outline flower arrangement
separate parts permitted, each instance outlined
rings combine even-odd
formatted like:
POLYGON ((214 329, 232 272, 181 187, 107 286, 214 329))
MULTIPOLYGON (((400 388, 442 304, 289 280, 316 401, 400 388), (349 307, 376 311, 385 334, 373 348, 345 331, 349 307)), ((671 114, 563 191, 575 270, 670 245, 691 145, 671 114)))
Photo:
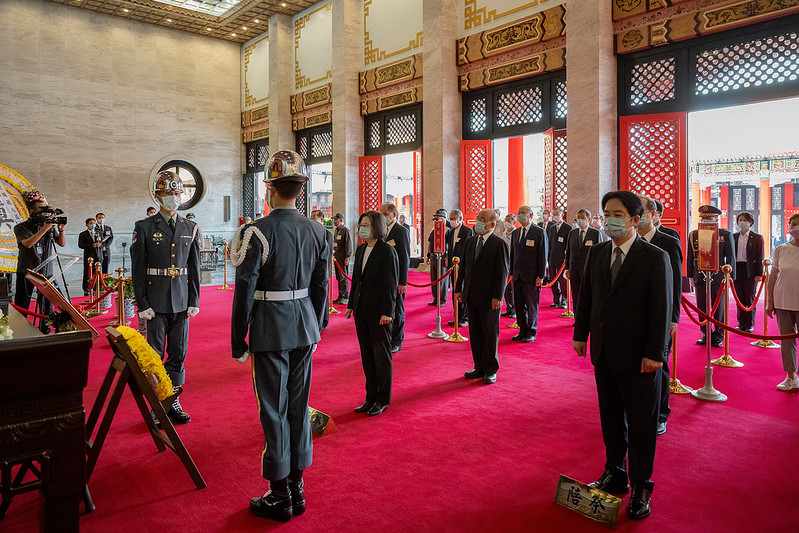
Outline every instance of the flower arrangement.
POLYGON ((9 318, 7 315, 3 315, 2 311, 0 311, 0 340, 9 340, 13 338, 13 330, 9 326, 9 318))
POLYGON ((64 311, 59 312, 54 312, 50 314, 46 320, 46 324, 54 329, 56 333, 61 333, 78 330, 73 322, 71 317, 68 312, 64 311))
POLYGON ((164 400, 173 394, 173 386, 170 378, 166 372, 159 354, 151 347, 140 333, 134 329, 126 326, 119 326, 116 329, 124 338, 131 352, 136 359, 141 370, 145 375, 150 383, 159 400, 164 400))
MULTIPOLYGON (((125 277, 125 288, 124 299, 135 299, 134 290, 132 281, 132 277, 125 277)), ((119 278, 109 274, 103 275, 106 286, 110 289, 117 286, 119 278)), ((103 289, 102 292, 106 292, 103 289)))

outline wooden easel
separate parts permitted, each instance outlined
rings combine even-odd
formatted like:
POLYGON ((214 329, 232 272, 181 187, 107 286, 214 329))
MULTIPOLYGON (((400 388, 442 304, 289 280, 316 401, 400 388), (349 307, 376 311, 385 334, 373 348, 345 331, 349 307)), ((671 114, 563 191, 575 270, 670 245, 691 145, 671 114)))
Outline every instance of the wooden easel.
POLYGON ((86 472, 87 483, 90 478, 111 424, 125 387, 128 386, 138 406, 144 421, 147 425, 158 451, 161 452, 168 448, 178 456, 198 489, 205 488, 206 484, 166 413, 174 400, 183 391, 181 390, 160 402, 122 336, 115 328, 108 326, 105 331, 115 354, 86 423, 86 447, 87 451, 86 472), (92 441, 92 435, 113 385, 113 390, 96 435, 92 441), (149 403, 162 430, 158 429, 147 405, 149 403), (114 387, 114 382, 117 372, 119 376, 114 387))

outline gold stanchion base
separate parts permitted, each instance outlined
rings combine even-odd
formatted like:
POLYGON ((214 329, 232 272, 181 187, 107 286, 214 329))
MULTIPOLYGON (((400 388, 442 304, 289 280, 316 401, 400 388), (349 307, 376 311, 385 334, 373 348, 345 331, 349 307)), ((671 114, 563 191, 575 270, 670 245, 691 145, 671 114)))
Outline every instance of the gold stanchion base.
POLYGON ((97 315, 103 315, 108 313, 110 311, 107 309, 101 309, 98 313, 97 311, 97 315))
POLYGON ((468 338, 461 336, 457 331, 455 332, 444 339, 443 340, 447 342, 452 342, 456 343, 469 341, 468 340, 468 338))
POLYGON ((329 308, 329 314, 333 315, 334 314, 340 314, 341 312, 331 305, 329 308))
POLYGON ((781 348, 780 344, 775 343, 770 340, 766 339, 763 339, 749 343, 753 346, 764 348, 781 348))
POLYGON ((515 320, 513 323, 508 325, 507 328, 516 329, 520 329, 520 328, 517 322, 515 320))
POLYGON ((90 311, 83 314, 88 318, 91 318, 102 315, 101 314, 101 313, 94 311, 90 311))
POLYGON ((671 378, 669 384, 669 390, 670 394, 690 394, 693 390, 692 388, 682 385, 678 378, 671 378))
POLYGON ((572 318, 574 317, 574 313, 571 311, 568 310, 558 315, 559 317, 568 318, 572 318))
POLYGON ((107 324, 110 326, 116 327, 121 326, 128 326, 131 322, 126 320, 121 323, 118 321, 114 321, 107 324))
POLYGON ((232 287, 226 284, 221 285, 223 286, 218 287, 217 291, 218 290, 231 290, 232 288, 232 287))
POLYGON ((732 368, 739 368, 744 366, 744 364, 739 362, 732 358, 729 354, 726 354, 721 357, 717 359, 711 361, 711 363, 717 366, 732 368))

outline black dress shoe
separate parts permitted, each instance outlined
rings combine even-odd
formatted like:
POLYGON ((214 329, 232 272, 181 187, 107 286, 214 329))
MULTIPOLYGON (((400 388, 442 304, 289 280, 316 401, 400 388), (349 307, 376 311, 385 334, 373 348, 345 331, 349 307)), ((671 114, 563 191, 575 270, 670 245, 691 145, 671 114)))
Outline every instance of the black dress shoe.
POLYGON ((430 301, 432 302, 428 302, 428 305, 432 306, 436 306, 437 304, 437 302, 435 301, 430 301))
POLYGON ((402 350, 402 345, 400 344, 398 345, 394 345, 390 347, 390 350, 391 354, 394 354, 402 350))
POLYGON ((185 424, 191 421, 191 418, 189 414, 185 412, 182 408, 178 406, 177 408, 174 407, 167 411, 167 414, 174 424, 185 424))
POLYGON ((492 373, 494 374, 487 375, 483 378, 483 382, 486 384, 492 384, 496 382, 497 377, 496 373, 492 373))
POLYGON ((513 336, 512 339, 514 341, 520 341, 524 339, 526 337, 520 333, 518 334, 513 336))
POLYGON ((521 341, 524 343, 530 343, 535 341, 536 340, 536 336, 534 335, 528 335, 521 341))
POLYGON ((622 477, 619 475, 615 475, 606 470, 597 481, 588 484, 589 487, 598 489, 611 494, 626 494, 629 490, 629 486, 626 477, 622 477))
POLYGON ((461 321, 459 324, 459 328, 464 328, 468 327, 468 321, 461 321))
POLYGON ((646 518, 650 513, 650 507, 651 491, 642 487, 634 487, 631 496, 626 512, 628 517, 633 520, 640 520, 646 518))
POLYGON ((354 409, 354 411, 358 413, 365 412, 369 411, 371 409, 375 402, 371 402, 367 400, 362 404, 354 409))
POLYGON ((749 333, 753 333, 754 331, 754 327, 748 327, 750 328, 746 328, 745 331, 749 333))
POLYGON ((480 379, 484 377, 484 372, 476 369, 471 370, 464 373, 464 377, 467 379, 480 379))
POLYGON ((378 402, 376 402, 367 413, 367 415, 371 417, 379 415, 385 411, 389 405, 385 405, 378 402))
POLYGON ((293 517, 292 500, 290 491, 283 494, 270 489, 264 496, 251 499, 249 507, 251 512, 258 516, 268 518, 282 522, 287 522, 293 517))
POLYGON ((705 345, 706 343, 706 337, 704 334, 701 338, 696 341, 696 344, 699 345, 705 345))
POLYGON ((555 302, 554 302, 548 306, 551 308, 555 308, 559 307, 559 303, 555 302))
POLYGON ((719 348, 723 346, 723 339, 713 338, 711 338, 711 346, 719 348))
POLYGON ((454 319, 449 321, 446 323, 450 326, 453 326, 455 323, 454 319))
POLYGON ((290 496, 292 505, 292 511, 294 516, 302 515, 306 509, 304 486, 304 482, 302 479, 297 482, 289 481, 290 496))
POLYGON ((657 435, 661 435, 665 434, 667 429, 667 425, 666 421, 664 421, 658 423, 657 431, 657 435))
POLYGON ((517 316, 515 312, 508 314, 507 317, 510 318, 515 318, 513 319, 517 318, 517 316))
POLYGON ((511 315, 515 315, 515 312, 513 308, 509 308, 511 309, 506 309, 506 311, 501 314, 501 316, 510 317, 511 315))

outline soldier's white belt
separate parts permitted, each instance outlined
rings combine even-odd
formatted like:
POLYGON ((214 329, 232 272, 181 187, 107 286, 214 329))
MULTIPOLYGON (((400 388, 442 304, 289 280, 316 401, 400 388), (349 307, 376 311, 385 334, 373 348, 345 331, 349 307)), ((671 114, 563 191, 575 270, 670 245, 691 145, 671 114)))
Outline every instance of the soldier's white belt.
POLYGON ((182 275, 187 275, 187 268, 166 268, 162 269, 148 268, 147 271, 147 275, 164 276, 168 276, 172 278, 182 275))
POLYGON ((268 291, 256 290, 254 296, 254 300, 273 301, 289 301, 303 298, 308 296, 308 288, 303 288, 305 289, 280 291, 268 291))

